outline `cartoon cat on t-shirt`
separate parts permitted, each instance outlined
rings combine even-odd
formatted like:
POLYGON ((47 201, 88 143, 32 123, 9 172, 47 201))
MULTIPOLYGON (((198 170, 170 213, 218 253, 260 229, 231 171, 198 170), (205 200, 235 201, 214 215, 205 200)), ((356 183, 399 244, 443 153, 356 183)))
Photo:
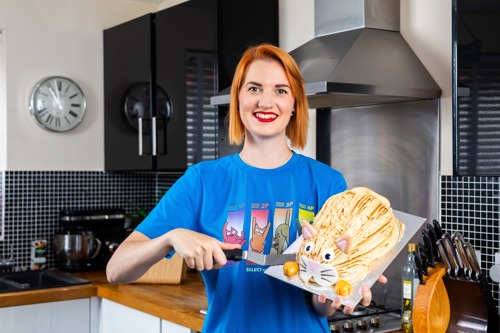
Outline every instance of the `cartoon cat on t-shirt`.
POLYGON ((252 230, 252 235, 250 243, 250 246, 253 252, 255 252, 262 253, 264 249, 265 245, 265 241, 269 231, 271 224, 272 223, 267 223, 265 227, 260 227, 256 221, 256 217, 252 218, 252 225, 251 232, 252 230))
POLYGON ((223 235, 224 241, 225 243, 234 244, 239 244, 243 246, 246 242, 244 231, 241 231, 241 235, 242 236, 238 235, 238 230, 237 230, 233 227, 228 228, 229 225, 227 221, 224 225, 223 230, 223 235))

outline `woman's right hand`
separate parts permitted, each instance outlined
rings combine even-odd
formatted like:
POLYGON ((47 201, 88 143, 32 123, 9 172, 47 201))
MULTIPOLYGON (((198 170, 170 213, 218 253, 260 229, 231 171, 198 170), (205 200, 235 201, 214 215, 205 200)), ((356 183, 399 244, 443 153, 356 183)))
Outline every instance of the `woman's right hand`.
POLYGON ((113 254, 106 267, 107 276, 109 283, 129 283, 135 281, 140 277, 152 266, 167 255, 169 253, 174 250, 186 261, 188 267, 200 270, 208 270, 218 268, 226 264, 227 260, 222 249, 232 249, 239 248, 240 244, 228 244, 221 242, 214 238, 203 234, 186 229, 173 229, 173 230, 154 239, 150 239, 140 232, 135 231, 124 240, 113 254))
POLYGON ((235 249, 242 247, 238 244, 232 244, 224 243, 210 236, 186 229, 172 229, 168 234, 169 242, 175 250, 185 261, 189 268, 199 270, 197 271, 215 269, 219 268, 227 263, 227 260, 223 250, 235 249))

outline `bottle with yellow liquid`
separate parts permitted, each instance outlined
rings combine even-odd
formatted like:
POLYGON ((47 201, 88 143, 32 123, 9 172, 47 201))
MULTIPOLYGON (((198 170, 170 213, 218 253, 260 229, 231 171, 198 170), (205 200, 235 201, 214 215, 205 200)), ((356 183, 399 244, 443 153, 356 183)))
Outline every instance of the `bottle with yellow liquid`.
POLYGON ((413 309, 416 291, 418 287, 419 282, 418 277, 418 273, 415 261, 416 249, 417 248, 415 243, 408 243, 408 253, 407 260, 403 268, 402 275, 403 292, 402 303, 402 332, 407 333, 413 333, 413 309))

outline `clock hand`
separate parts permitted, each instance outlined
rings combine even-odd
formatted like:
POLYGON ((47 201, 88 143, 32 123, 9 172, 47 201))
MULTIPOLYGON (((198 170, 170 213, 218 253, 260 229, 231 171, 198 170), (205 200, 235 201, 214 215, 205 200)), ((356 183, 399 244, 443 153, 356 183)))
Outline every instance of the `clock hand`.
POLYGON ((51 93, 58 106, 61 111, 62 109, 62 105, 61 105, 59 97, 57 92, 57 96, 52 87, 52 85, 49 85, 49 90, 51 93))
POLYGON ((62 110, 62 107, 60 103, 60 99, 59 94, 60 86, 61 82, 58 82, 57 80, 55 81, 57 100, 59 105, 62 110))

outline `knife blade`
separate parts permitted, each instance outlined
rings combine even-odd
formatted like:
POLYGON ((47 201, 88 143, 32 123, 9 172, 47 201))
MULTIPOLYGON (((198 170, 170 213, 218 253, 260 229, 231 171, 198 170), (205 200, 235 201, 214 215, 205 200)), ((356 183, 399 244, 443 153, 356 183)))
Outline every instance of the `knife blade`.
POLYGON ((244 260, 248 261, 264 266, 269 266, 282 265, 287 262, 292 261, 296 261, 296 253, 276 254, 270 255, 266 255, 261 253, 255 252, 239 249, 233 249, 231 250, 223 250, 225 255, 228 260, 236 261, 240 261, 244 260))

